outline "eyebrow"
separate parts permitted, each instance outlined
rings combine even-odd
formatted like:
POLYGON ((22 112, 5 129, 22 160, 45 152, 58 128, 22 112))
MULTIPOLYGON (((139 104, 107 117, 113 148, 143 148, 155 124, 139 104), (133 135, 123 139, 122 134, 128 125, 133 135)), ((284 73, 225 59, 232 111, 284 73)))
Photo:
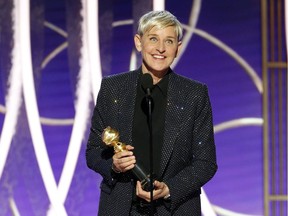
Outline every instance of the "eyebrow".
MULTIPOLYGON (((177 37, 171 36, 167 36, 167 38, 176 39, 177 39, 177 37)), ((155 36, 160 37, 156 34, 149 34, 146 36, 155 36)))

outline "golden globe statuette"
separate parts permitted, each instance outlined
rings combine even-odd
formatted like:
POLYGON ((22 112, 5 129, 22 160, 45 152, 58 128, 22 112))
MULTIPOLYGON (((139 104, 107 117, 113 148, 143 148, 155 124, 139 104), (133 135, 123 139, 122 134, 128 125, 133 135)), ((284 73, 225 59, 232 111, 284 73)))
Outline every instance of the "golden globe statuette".
MULTIPOLYGON (((126 144, 119 141, 119 133, 116 129, 112 129, 109 125, 107 128, 105 128, 102 134, 102 141, 108 146, 113 146, 115 152, 121 152, 126 150, 126 144)), ((140 180, 142 188, 147 191, 150 191, 151 183, 150 177, 149 173, 147 176, 146 172, 138 165, 136 163, 134 167, 132 170, 133 174, 140 180)))

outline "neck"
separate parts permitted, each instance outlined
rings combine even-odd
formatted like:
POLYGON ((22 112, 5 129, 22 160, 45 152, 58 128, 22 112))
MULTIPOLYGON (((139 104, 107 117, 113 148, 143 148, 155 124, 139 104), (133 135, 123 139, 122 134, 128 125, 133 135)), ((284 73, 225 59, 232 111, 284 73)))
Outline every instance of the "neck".
POLYGON ((143 71, 143 73, 149 73, 152 77, 153 83, 154 85, 161 81, 162 78, 167 74, 168 70, 166 72, 156 73, 155 73, 148 71, 143 71))
POLYGON ((160 77, 156 77, 152 75, 153 83, 154 85, 161 81, 161 79, 164 77, 158 78, 160 77))

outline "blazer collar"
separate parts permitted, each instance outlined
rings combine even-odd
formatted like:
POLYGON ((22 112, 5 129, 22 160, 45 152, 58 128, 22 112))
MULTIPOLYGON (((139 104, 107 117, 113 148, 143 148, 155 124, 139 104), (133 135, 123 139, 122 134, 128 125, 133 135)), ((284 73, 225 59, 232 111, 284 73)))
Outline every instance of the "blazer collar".
POLYGON ((167 102, 165 122, 165 129, 164 133, 162 151, 160 169, 160 178, 163 174, 170 158, 174 148, 178 148, 175 145, 176 138, 178 137, 184 109, 183 110, 186 95, 181 91, 181 87, 182 83, 178 78, 179 76, 172 72, 169 77, 169 80, 167 96, 167 102))
POLYGON ((117 116, 118 116, 118 120, 117 121, 120 134, 120 136, 124 138, 125 136, 125 140, 120 140, 121 142, 125 142, 128 144, 132 144, 132 132, 133 122, 134 110, 137 92, 137 83, 139 75, 141 72, 141 68, 138 69, 133 71, 128 72, 123 86, 121 86, 118 90, 119 108, 117 116))

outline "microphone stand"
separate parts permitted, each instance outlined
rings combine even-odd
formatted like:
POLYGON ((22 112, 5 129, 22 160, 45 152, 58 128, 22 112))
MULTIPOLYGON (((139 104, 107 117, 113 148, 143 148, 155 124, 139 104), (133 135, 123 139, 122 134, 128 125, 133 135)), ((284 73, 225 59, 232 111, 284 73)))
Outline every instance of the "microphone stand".
POLYGON ((154 189, 153 182, 153 142, 152 125, 152 99, 150 90, 148 87, 147 91, 147 95, 148 111, 148 120, 149 134, 150 154, 150 177, 149 175, 150 181, 150 215, 152 216, 154 215, 154 211, 153 194, 153 187, 154 189))

